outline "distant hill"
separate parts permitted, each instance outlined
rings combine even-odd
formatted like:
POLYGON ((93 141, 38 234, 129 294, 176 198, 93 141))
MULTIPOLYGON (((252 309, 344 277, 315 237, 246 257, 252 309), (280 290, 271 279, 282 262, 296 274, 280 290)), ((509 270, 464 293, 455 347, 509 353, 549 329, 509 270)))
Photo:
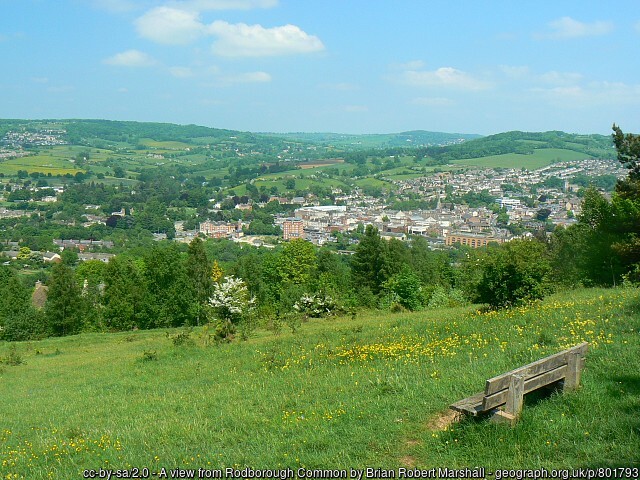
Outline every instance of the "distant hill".
POLYGON ((306 133, 266 134, 299 141, 320 144, 326 146, 332 145, 338 147, 349 149, 404 147, 442 146, 460 143, 466 140, 480 138, 481 135, 423 131, 417 130, 398 133, 384 134, 363 134, 359 135, 351 134, 325 133, 306 133))
POLYGON ((492 156, 510 154, 531 155, 540 150, 552 149, 576 152, 587 157, 607 159, 615 157, 615 150, 613 146, 611 137, 597 134, 587 135, 571 134, 559 131, 539 132, 530 132, 512 131, 475 139, 463 143, 441 147, 426 147, 419 150, 421 156, 428 157, 438 160, 442 163, 464 159, 474 159, 492 156))

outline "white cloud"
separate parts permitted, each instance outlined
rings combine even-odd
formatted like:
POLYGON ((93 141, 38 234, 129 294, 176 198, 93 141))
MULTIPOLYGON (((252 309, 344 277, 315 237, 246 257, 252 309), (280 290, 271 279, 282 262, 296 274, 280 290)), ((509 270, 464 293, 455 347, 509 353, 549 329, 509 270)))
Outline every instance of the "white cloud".
POLYGON ((233 76, 225 77, 233 83, 263 83, 272 81, 271 75, 265 72, 261 71, 257 71, 255 72, 249 72, 240 74, 233 76))
POLYGON ((175 66, 169 68, 169 72, 175 77, 178 78, 187 78, 191 77, 195 74, 194 73, 192 69, 188 67, 175 66))
POLYGON ((127 50, 127 51, 119 53, 104 60, 104 63, 114 66, 133 67, 149 67, 155 65, 157 62, 147 54, 138 50, 127 50))
POLYGON ((425 62, 421 60, 414 60, 406 63, 396 64, 392 65, 392 68, 399 70, 417 70, 425 68, 426 66, 425 62))
POLYGON ((277 6, 279 0, 185 0, 173 2, 173 4, 179 8, 183 8, 198 11, 221 10, 248 10, 258 8, 271 8, 277 6))
POLYGON ((31 78, 32 82, 40 84, 45 84, 49 82, 49 81, 48 77, 35 77, 31 78))
POLYGON ((501 65, 499 68, 507 77, 513 79, 517 79, 524 78, 530 75, 530 68, 527 66, 511 66, 501 65))
POLYGON ((578 73, 570 73, 551 71, 544 74, 537 76, 537 80, 543 83, 557 85, 572 85, 577 83, 584 77, 578 73))
POLYGON ((254 72, 248 72, 236 74, 216 74, 214 83, 211 85, 217 87, 226 87, 239 84, 268 83, 273 79, 269 73, 261 71, 256 71, 254 72))
POLYGON ((324 50, 324 46, 318 37, 308 34, 295 25, 286 25, 278 27, 266 28, 258 24, 254 25, 248 25, 243 23, 235 24, 230 24, 224 21, 215 21, 209 28, 209 32, 219 38, 212 46, 212 50, 216 55, 230 57, 250 57, 271 56, 317 52, 324 50))
POLYGON ((640 21, 639 21, 637 22, 636 22, 634 26, 636 31, 639 33, 640 33, 640 21))
POLYGON ((576 20, 570 17, 562 17, 562 18, 549 22, 550 32, 536 34, 535 37, 539 39, 563 39, 584 37, 591 36, 598 36, 606 34, 613 30, 613 23, 605 21, 598 21, 591 23, 584 23, 576 20))
POLYGON ((416 97, 409 102, 414 105, 434 107, 438 107, 454 105, 454 101, 448 98, 440 97, 416 97))
POLYGON ((170 7, 162 6, 153 9, 149 11, 135 21, 136 28, 140 36, 161 44, 178 45, 185 45, 197 40, 206 34, 206 26, 199 21, 198 13, 170 7))
POLYGON ((615 105, 619 106, 640 105, 640 84, 630 85, 618 82, 612 82, 602 81, 600 82, 591 82, 582 86, 575 85, 571 86, 561 86, 550 88, 535 88, 530 91, 534 93, 553 104, 571 108, 594 107, 609 107, 615 105))
POLYGON ((450 88, 460 90, 467 90, 474 91, 486 89, 490 87, 489 83, 474 77, 460 70, 450 67, 442 67, 434 71, 405 70, 401 75, 401 81, 409 85, 419 87, 439 87, 450 88))

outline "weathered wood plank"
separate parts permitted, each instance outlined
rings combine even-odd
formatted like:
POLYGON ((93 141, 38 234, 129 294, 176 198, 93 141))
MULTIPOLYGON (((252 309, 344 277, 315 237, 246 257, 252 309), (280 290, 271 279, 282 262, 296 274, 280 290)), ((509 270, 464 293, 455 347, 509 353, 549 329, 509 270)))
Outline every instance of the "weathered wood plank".
POLYGON ((519 418, 523 405, 525 389, 525 375, 513 375, 510 380, 510 384, 507 392, 507 396, 505 406, 505 412, 511 415, 515 418, 519 418))
POLYGON ((571 353, 568 357, 567 370, 563 386, 563 391, 568 391, 575 390, 579 386, 581 377, 581 373, 584 365, 584 358, 578 353, 571 353))
POLYGON ((459 401, 451 405, 450 404, 450 408, 459 412, 476 416, 481 410, 483 402, 484 396, 484 392, 481 392, 473 396, 459 401))
POLYGON ((492 378, 486 381, 485 386, 485 395, 491 395, 508 388, 511 376, 514 375, 524 375, 528 377, 535 376, 562 365, 566 365, 568 361, 568 355, 574 353, 578 353, 580 357, 584 357, 587 351, 588 343, 584 342, 576 346, 532 363, 503 374, 492 378))
MULTIPOLYGON (((565 364, 550 371, 537 376, 530 378, 524 380, 523 394, 529 393, 539 388, 563 379, 566 375, 567 367, 565 364)), ((507 403, 509 392, 508 388, 488 396, 485 395, 482 405, 481 410, 484 411, 492 409, 507 403)))

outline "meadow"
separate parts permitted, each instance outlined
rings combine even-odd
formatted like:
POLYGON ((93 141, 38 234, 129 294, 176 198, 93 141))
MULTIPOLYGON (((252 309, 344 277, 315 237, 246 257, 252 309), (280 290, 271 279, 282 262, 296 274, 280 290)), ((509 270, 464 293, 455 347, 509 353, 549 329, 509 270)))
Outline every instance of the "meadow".
POLYGON ((432 310, 410 313, 360 312, 354 317, 311 319, 296 328, 258 328, 249 339, 210 345, 206 329, 92 333, 40 341, 0 344, 0 419, 0 479, 78 479, 86 468, 191 468, 319 468, 408 467, 567 468, 640 466, 640 288, 586 289, 552 295, 543 301, 503 311, 486 311, 475 306, 432 310), (581 388, 575 392, 528 399, 521 419, 514 428, 480 419, 453 421, 447 405, 482 390, 486 379, 584 341, 590 342, 581 388))
POLYGON ((450 163, 453 165, 461 165, 485 168, 525 168, 531 170, 539 169, 558 162, 583 160, 591 157, 583 153, 564 149, 542 148, 534 150, 532 154, 527 155, 514 153, 499 155, 495 155, 477 158, 454 160, 450 163))

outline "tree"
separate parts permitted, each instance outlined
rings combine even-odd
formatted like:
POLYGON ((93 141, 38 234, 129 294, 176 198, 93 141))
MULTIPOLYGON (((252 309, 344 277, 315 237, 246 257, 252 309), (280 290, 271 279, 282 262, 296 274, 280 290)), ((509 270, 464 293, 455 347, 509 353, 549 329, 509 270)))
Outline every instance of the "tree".
POLYGON ((392 302, 396 302, 408 310, 415 311, 421 309, 424 304, 424 296, 422 286, 418 277, 409 267, 405 265, 400 272, 392 277, 383 284, 384 289, 390 293, 392 302))
POLYGON ((624 167, 629 169, 629 180, 634 181, 640 181, 640 135, 628 134, 625 135, 619 127, 614 124, 612 128, 614 132, 612 135, 614 144, 617 151, 617 157, 624 167))
POLYGON ((287 282, 302 285, 306 284, 310 279, 314 268, 316 264, 316 254, 314 246, 308 241, 301 239, 292 239, 284 245, 283 249, 278 256, 278 275, 282 283, 287 282))
POLYGON ((84 303, 81 294, 81 290, 76 280, 73 270, 68 266, 60 262, 52 267, 51 276, 48 283, 48 293, 44 311, 47 323, 53 335, 58 336, 64 336, 79 333, 82 329, 83 325, 84 303))
POLYGON ((153 319, 149 317, 149 311, 145 306, 151 301, 143 274, 143 262, 136 262, 130 258, 117 256, 109 261, 104 272, 104 280, 105 284, 103 300, 105 307, 104 317, 107 328, 117 330, 130 330, 134 328, 150 328, 153 324, 153 319))
POLYGON ((493 307, 504 307, 514 305, 523 302, 542 298, 551 291, 551 267, 545 246, 536 240, 513 240, 494 249, 483 259, 482 270, 482 279, 478 287, 478 300, 493 307))
POLYGON ((375 295, 379 294, 384 278, 384 272, 385 246, 381 238, 377 229, 371 225, 367 225, 364 234, 356 248, 356 251, 352 258, 351 265, 351 271, 354 287, 359 289, 368 288, 375 295))
POLYGON ((125 171, 121 166, 118 165, 114 167, 114 177, 119 178, 123 178, 126 176, 126 172, 125 171))
POLYGON ((151 301, 149 306, 152 322, 149 326, 150 328, 165 327, 174 327, 197 324, 198 309, 195 294, 191 286, 183 260, 176 244, 173 243, 167 246, 154 245, 150 251, 144 256, 144 275, 151 301))
POLYGON ((19 341, 35 339, 43 336, 46 332, 41 318, 37 311, 31 306, 31 297, 28 290, 20 281, 17 274, 12 270, 5 266, 0 266, 0 339, 12 341, 19 341))
POLYGON ((205 307, 208 301, 211 296, 214 282, 212 277, 213 265, 208 258, 201 238, 195 238, 189 245, 187 253, 186 268, 187 275, 194 293, 197 304, 197 314, 196 316, 198 325, 206 323, 206 311, 205 307))
POLYGON ((219 320, 226 321, 235 324, 239 323, 252 307, 254 303, 254 299, 250 296, 245 283, 240 279, 230 276, 223 279, 221 282, 214 285, 213 292, 209 302, 219 320))

